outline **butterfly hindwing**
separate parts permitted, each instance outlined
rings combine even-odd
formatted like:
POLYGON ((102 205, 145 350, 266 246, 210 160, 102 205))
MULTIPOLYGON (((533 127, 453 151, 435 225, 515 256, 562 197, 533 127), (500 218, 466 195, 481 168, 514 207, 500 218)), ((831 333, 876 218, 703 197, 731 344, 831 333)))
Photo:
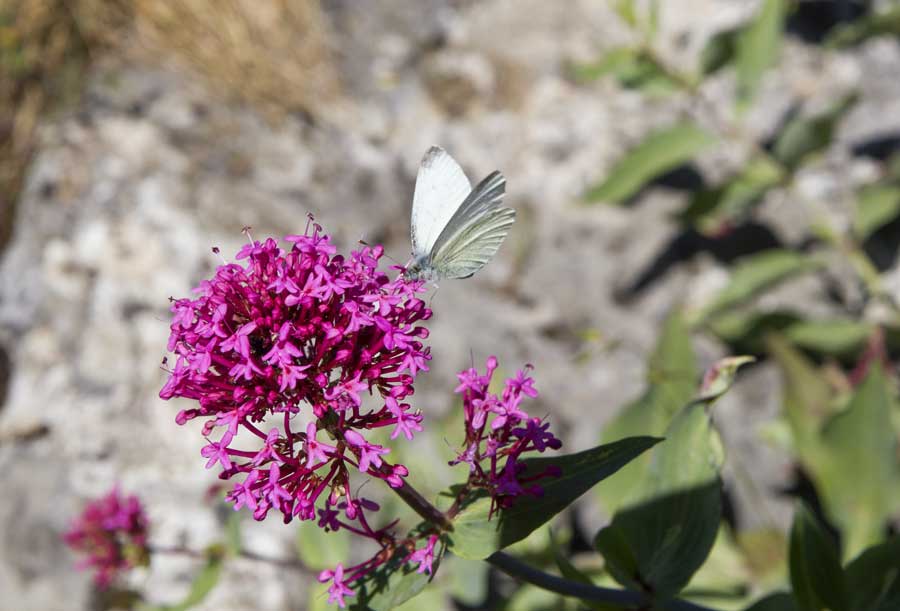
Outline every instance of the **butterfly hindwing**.
POLYGON ((484 179, 469 195, 456 211, 441 232, 434 244, 431 255, 431 266, 439 276, 449 278, 466 278, 478 271, 495 255, 514 221, 516 211, 501 206, 505 188, 505 178, 498 172, 494 172, 484 179))

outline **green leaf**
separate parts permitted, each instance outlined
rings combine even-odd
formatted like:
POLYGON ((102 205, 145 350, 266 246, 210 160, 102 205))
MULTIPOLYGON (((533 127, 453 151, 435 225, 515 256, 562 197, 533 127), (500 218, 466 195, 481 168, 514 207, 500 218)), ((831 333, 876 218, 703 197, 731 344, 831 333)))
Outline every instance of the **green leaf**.
POLYGON ((692 599, 706 606, 718 609, 725 607, 732 608, 740 601, 746 599, 752 582, 747 563, 742 551, 732 538, 727 527, 723 525, 719 530, 715 542, 707 560, 693 576, 689 583, 679 596, 683 598, 692 599))
POLYGON ((481 608, 488 598, 489 576, 490 565, 485 562, 466 559, 448 553, 444 560, 442 571, 443 575, 449 577, 448 593, 458 602, 469 608, 481 608))
POLYGON ((629 26, 633 28, 638 27, 638 18, 634 0, 615 0, 613 7, 617 15, 629 26))
POLYGON ((616 73, 637 61, 638 50, 631 47, 617 47, 606 52, 600 60, 587 64, 575 64, 569 67, 569 72, 574 81, 585 83, 593 81, 612 73, 616 73))
POLYGON ((638 48, 628 47, 617 47, 607 52, 599 61, 587 64, 575 64, 568 69, 572 78, 575 82, 588 83, 607 75, 613 75, 622 87, 641 91, 649 95, 669 93, 680 88, 680 83, 671 76, 658 62, 638 48))
POLYGON ((739 107, 744 110, 756 94, 763 75, 774 63, 780 52, 783 26, 786 9, 784 0, 764 0, 760 12, 742 31, 737 39, 736 48, 737 94, 739 107))
POLYGON ((891 423, 891 412, 894 408, 891 398, 889 382, 885 377, 879 364, 874 363, 845 410, 835 415, 825 426, 822 433, 823 456, 815 466, 814 479, 822 495, 827 513, 843 531, 846 557, 854 556, 870 545, 880 541, 888 518, 896 508, 894 491, 900 478, 898 471, 897 437, 891 423))
POLYGON ((855 611, 895 611, 900 608, 900 537, 896 536, 884 543, 868 549, 850 563, 845 570, 847 590, 849 594, 850 610, 855 611))
POLYGON ((692 224, 704 233, 714 234, 727 224, 739 222, 751 207, 758 203, 770 189, 780 184, 785 177, 781 168, 765 157, 759 157, 750 160, 741 171, 717 186, 696 192, 687 208, 680 216, 683 220, 692 224))
POLYGON ((894 6, 881 12, 869 14, 852 22, 838 26, 830 33, 825 42, 827 46, 834 48, 845 47, 855 45, 872 37, 884 35, 900 35, 900 6, 894 6))
POLYGON ((707 327, 719 338, 730 345, 734 351, 756 354, 765 352, 765 337, 771 333, 778 333, 794 346, 814 354, 842 359, 855 359, 874 329, 871 325, 857 320, 837 319, 805 320, 795 312, 784 310, 770 312, 742 311, 729 311, 715 317, 707 323, 707 327))
POLYGON ((821 113, 808 117, 797 117, 789 122, 784 128, 776 140, 773 147, 773 153, 776 159, 789 168, 793 169, 797 167, 810 155, 820 152, 829 146, 832 140, 838 123, 857 101, 856 93, 845 96, 827 110, 821 113))
POLYGON ((723 459, 721 440, 711 425, 707 410, 714 399, 692 401, 675 416, 666 432, 666 442, 654 451, 650 469, 629 505, 617 511, 610 525, 600 530, 595 537, 595 546, 604 558, 609 572, 619 583, 628 588, 653 592, 654 596, 664 599, 675 595, 685 586, 703 563, 715 542, 721 516, 721 487, 719 472, 723 459))
POLYGON ((539 498, 522 498, 510 508, 499 511, 489 519, 490 498, 481 495, 464 508, 453 520, 453 530, 449 535, 451 551, 464 558, 482 559, 499 550, 523 539, 573 502, 585 492, 661 440, 651 437, 633 437, 571 455, 526 459, 527 473, 541 473, 549 467, 557 467, 562 470, 560 477, 543 479, 540 483, 545 493, 539 498))
POLYGON ((808 351, 821 355, 846 358, 856 356, 871 335, 873 330, 871 325, 857 320, 835 319, 826 320, 800 320, 788 326, 784 331, 785 337, 796 346, 808 351))
POLYGON ((887 185, 875 185, 862 190, 859 195, 856 211, 853 221, 854 234, 858 240, 863 241, 878 229, 892 221, 900 214, 900 187, 887 185))
POLYGON ((301 522, 297 528, 295 542, 298 555, 304 564, 316 570, 322 570, 332 568, 339 563, 346 562, 350 554, 350 537, 348 532, 344 530, 333 532, 326 532, 314 522, 301 522))
POLYGON ((825 609, 832 611, 848 611, 847 596, 843 574, 836 545, 829 535, 805 505, 800 504, 797 508, 790 536, 789 561, 790 578, 795 598, 801 611, 821 611, 825 609))
POLYGON ((777 335, 769 335, 766 339, 766 344, 769 351, 779 365, 783 376, 783 412, 790 426, 795 448, 803 465, 812 472, 820 462, 823 449, 818 434, 822 423, 831 412, 832 390, 823 378, 809 361, 783 338, 777 335))
POLYGON ((736 53, 738 37, 742 30, 737 28, 718 32, 709 39, 701 52, 700 59, 700 70, 703 75, 710 75, 716 72, 725 66, 733 60, 736 53))
POLYGON ((692 159, 700 152, 716 142, 716 138, 709 132, 691 123, 680 123, 653 133, 648 136, 613 167, 603 182, 589 189, 585 197, 589 202, 606 201, 612 203, 619 203, 634 195, 650 180, 692 159))
POLYGON ((797 611, 797 606, 793 597, 787 593, 780 592, 770 594, 759 600, 744 611, 797 611))
MULTIPOLYGON (((700 374, 691 344, 690 334, 680 310, 674 309, 665 322, 657 344, 648 362, 647 388, 641 396, 622 409, 618 414, 603 430, 601 441, 609 442, 631 436, 646 434, 661 436, 675 414, 693 397, 700 374)), ((599 498, 610 513, 627 500, 638 483, 642 480, 650 462, 650 455, 642 455, 611 476, 597 491, 599 498)))
POLYGON ((236 556, 242 551, 242 546, 241 523, 246 512, 243 512, 230 510, 225 525, 225 532, 226 536, 225 547, 229 556, 236 556))
POLYGON ((430 587, 424 590, 413 599, 410 599, 396 607, 394 607, 395 611, 419 611, 423 609, 430 611, 442 611, 457 608, 448 600, 444 591, 438 587, 430 587))
POLYGON ((702 321, 723 311, 745 303, 761 292, 791 277, 820 268, 823 262, 809 256, 789 250, 771 249, 757 254, 742 258, 735 267, 730 280, 726 286, 698 315, 698 319, 702 321))
POLYGON ((217 584, 220 578, 222 570, 222 555, 214 554, 208 558, 207 563, 194 579, 189 592, 185 599, 180 603, 175 605, 160 607, 160 611, 187 611, 205 600, 207 596, 217 584))
MULTIPOLYGON (((427 573, 417 573, 416 569, 406 563, 404 558, 397 558, 386 563, 368 575, 362 583, 357 584, 355 588, 356 597, 347 599, 352 611, 385 611, 395 608, 411 599, 423 591, 431 578, 427 573)), ((436 572, 440 563, 436 553, 433 569, 436 572)))

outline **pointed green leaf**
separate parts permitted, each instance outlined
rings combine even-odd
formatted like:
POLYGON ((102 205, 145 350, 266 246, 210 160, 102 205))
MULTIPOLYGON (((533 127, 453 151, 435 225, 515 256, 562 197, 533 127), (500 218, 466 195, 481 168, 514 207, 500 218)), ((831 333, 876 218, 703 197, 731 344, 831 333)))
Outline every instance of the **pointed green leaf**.
POLYGON ((848 23, 837 26, 829 35, 826 40, 826 45, 834 48, 845 47, 855 45, 872 37, 887 35, 900 35, 900 6, 895 6, 878 12, 874 12, 848 23))
POLYGON ((743 30, 737 39, 736 48, 736 62, 738 86, 738 100, 740 108, 746 108, 756 93, 763 75, 774 63, 780 52, 783 26, 786 9, 784 0, 764 0, 760 11, 756 16, 743 30))
POLYGON ((857 99, 856 93, 844 97, 826 111, 810 117, 798 117, 788 123, 781 132, 774 144, 773 153, 776 159, 789 168, 796 168, 810 155, 820 152, 830 145, 839 122, 843 117, 853 106, 857 99))
POLYGON ((215 554, 211 554, 202 570, 197 574, 192 583, 190 591, 184 600, 180 603, 175 605, 160 607, 160 611, 186 611, 203 602, 207 596, 217 584, 220 578, 222 570, 222 559, 221 555, 215 554))
POLYGON ((482 608, 489 595, 489 575, 490 565, 485 562, 466 559, 448 553, 443 562, 442 574, 449 577, 450 584, 447 589, 448 593, 458 602, 470 608, 482 608))
POLYGON ((746 598, 752 581, 743 552, 733 539, 727 527, 723 525, 720 528, 713 546, 706 561, 694 575, 678 597, 701 601, 704 606, 715 608, 734 608, 738 601, 746 598))
POLYGON ((794 346, 816 355, 847 359, 855 358, 871 335, 873 326, 859 320, 835 319, 803 319, 799 314, 786 310, 763 312, 737 310, 726 312, 715 317, 707 323, 707 327, 718 337, 732 347, 733 351, 757 354, 765 352, 765 337, 772 333, 778 333, 794 346))
POLYGON ((745 303, 761 292, 789 278, 822 267, 822 262, 806 255, 789 250, 771 249, 741 259, 735 268, 728 284, 698 315, 699 320, 704 320, 723 311, 745 303))
POLYGON ((228 555, 233 557, 239 554, 242 549, 241 523, 245 514, 244 512, 234 511, 229 511, 229 516, 226 521, 225 526, 226 540, 225 545, 228 555))
MULTIPOLYGON (((404 558, 395 558, 369 574, 362 583, 357 584, 355 588, 356 597, 346 599, 352 611, 385 611, 395 608, 411 599, 423 591, 431 578, 427 573, 416 573, 416 568, 406 563, 404 558)), ((436 552, 433 567, 435 573, 440 563, 436 552)))
POLYGON ((617 64, 612 71, 621 86, 628 89, 638 90, 649 95, 663 95, 678 89, 680 85, 654 57, 638 51, 630 57, 628 61, 617 64))
POLYGON ((815 466, 814 479, 822 494, 828 514, 840 527, 845 537, 845 552, 848 557, 854 556, 870 545, 880 541, 888 518, 897 508, 893 492, 900 476, 898 470, 897 437, 891 422, 892 403, 889 384, 878 363, 872 365, 866 378, 857 390, 846 409, 832 418, 826 425, 822 433, 824 449, 822 460, 815 466))
POLYGON ((753 206, 757 204, 770 189, 780 184, 784 179, 784 171, 769 159, 762 157, 758 157, 749 161, 742 170, 719 185, 712 188, 700 190, 693 196, 687 209, 680 215, 683 220, 695 226, 703 233, 716 233, 725 225, 739 222, 753 206))
POLYGON ((801 504, 797 507, 790 537, 789 560, 790 575, 794 596, 801 611, 821 611, 826 608, 832 611, 848 611, 847 595, 837 547, 828 534, 805 505, 801 504))
POLYGON ((790 426, 795 448, 803 465, 810 470, 814 470, 816 465, 820 463, 822 448, 818 434, 821 424, 831 411, 830 406, 833 394, 829 386, 807 359, 795 349, 783 338, 776 335, 770 335, 765 339, 768 350, 779 364, 784 381, 783 412, 790 426))
POLYGON ((653 451, 650 467, 627 504, 616 512, 610 524, 595 536, 595 546, 604 558, 609 574, 627 588, 650 592, 658 601, 674 596, 686 585, 705 560, 715 542, 721 517, 721 483, 719 475, 724 456, 721 440, 710 421, 709 410, 730 384, 735 370, 748 359, 736 356, 717 363, 705 376, 699 395, 679 412, 667 427, 665 442, 653 451))
POLYGON ((894 220, 900 213, 900 187, 888 185, 876 185, 862 190, 859 195, 853 225, 854 234, 858 240, 863 241, 878 229, 894 220))
POLYGON ((650 134, 636 147, 629 152, 609 171, 608 176, 603 182, 589 189, 585 199, 592 202, 603 201, 618 203, 634 195, 650 180, 692 159, 703 150, 716 142, 716 138, 709 132, 691 123, 681 123, 650 134))
POLYGON ((768 595, 759 600, 744 611, 799 611, 794 599, 791 595, 787 593, 780 592, 768 595))
POLYGON ((636 8, 634 0, 615 0, 613 7, 617 15, 629 26, 633 28, 636 28, 638 24, 638 20, 636 8))
POLYGON ((604 558, 609 572, 620 584, 631 589, 652 591, 660 600, 673 596, 683 588, 703 563, 714 543, 721 516, 721 487, 718 473, 723 459, 720 439, 710 424, 707 412, 708 402, 694 401, 687 406, 673 419, 666 432, 666 442, 654 451, 649 472, 627 506, 617 511, 610 525, 602 529, 595 538, 595 546, 604 558))
POLYGON ((846 583, 851 611, 895 611, 900 608, 900 537, 896 536, 882 544, 868 549, 850 563, 846 568, 846 583))
POLYGON ((708 40, 701 52, 700 59, 700 70, 703 75, 708 75, 713 74, 732 61, 736 53, 737 41, 741 29, 729 29, 717 33, 708 40))
POLYGON ((821 355, 841 358, 855 356, 861 350, 872 333, 873 327, 869 324, 857 320, 835 319, 826 320, 800 320, 788 326, 784 331, 785 338, 799 348, 821 355))
POLYGON ((510 508, 498 512, 489 519, 490 498, 482 496, 464 508, 453 520, 453 530, 449 535, 451 551, 464 558, 482 559, 499 550, 523 539, 568 506, 585 492, 661 440, 650 437, 633 437, 571 455, 526 459, 527 473, 541 473, 549 467, 561 468, 561 476, 540 481, 545 493, 539 498, 522 498, 510 508))
POLYGON ((572 65, 569 69, 571 77, 578 82, 585 83, 593 81, 612 73, 616 73, 637 61, 638 50, 631 47, 617 47, 608 51, 597 61, 590 63, 572 65))
MULTIPOLYGON (((622 409, 619 413, 603 430, 601 441, 609 442, 631 436, 645 434, 661 436, 674 415, 693 397, 700 374, 692 347, 689 332, 680 311, 676 309, 671 312, 664 325, 656 347, 648 362, 648 386, 643 395, 622 409)), ((650 460, 650 455, 643 455, 634 460, 608 479, 597 491, 599 498, 610 513, 627 500, 631 492, 643 478, 650 460)))

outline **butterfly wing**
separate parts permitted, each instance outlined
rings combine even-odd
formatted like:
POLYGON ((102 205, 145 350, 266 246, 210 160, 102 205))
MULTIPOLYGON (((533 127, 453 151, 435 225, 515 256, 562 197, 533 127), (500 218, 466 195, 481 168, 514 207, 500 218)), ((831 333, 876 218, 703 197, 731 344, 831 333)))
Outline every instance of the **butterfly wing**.
POLYGON ((415 186, 411 218, 411 238, 414 256, 418 258, 432 252, 441 233, 472 190, 471 184, 459 164, 445 151, 439 147, 433 146, 425 154, 419 168, 415 186))
POLYGON ((515 218, 515 211, 501 206, 503 196, 505 192, 505 178, 497 171, 487 177, 473 190, 448 222, 438 237, 432 250, 431 265, 439 276, 447 278, 466 278, 478 271, 494 256, 505 238, 515 218))

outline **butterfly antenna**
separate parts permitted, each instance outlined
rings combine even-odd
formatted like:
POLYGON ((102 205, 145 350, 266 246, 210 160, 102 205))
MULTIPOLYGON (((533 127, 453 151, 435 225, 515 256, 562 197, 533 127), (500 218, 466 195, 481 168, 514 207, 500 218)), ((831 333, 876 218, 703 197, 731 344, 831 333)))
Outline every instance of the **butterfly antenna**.
MULTIPOLYGON (((218 246, 214 246, 211 250, 219 259, 223 265, 227 265, 228 261, 221 255, 221 251, 219 247, 218 246)), ((170 300, 172 299, 171 297, 170 300)))
MULTIPOLYGON (((383 255, 386 258, 397 265, 403 265, 399 260, 395 258, 384 252, 383 255)), ((362 238, 361 237, 358 241, 359 245, 360 244, 367 247, 374 247, 371 243, 362 238)), ((404 266, 405 268, 408 264, 404 266)))

